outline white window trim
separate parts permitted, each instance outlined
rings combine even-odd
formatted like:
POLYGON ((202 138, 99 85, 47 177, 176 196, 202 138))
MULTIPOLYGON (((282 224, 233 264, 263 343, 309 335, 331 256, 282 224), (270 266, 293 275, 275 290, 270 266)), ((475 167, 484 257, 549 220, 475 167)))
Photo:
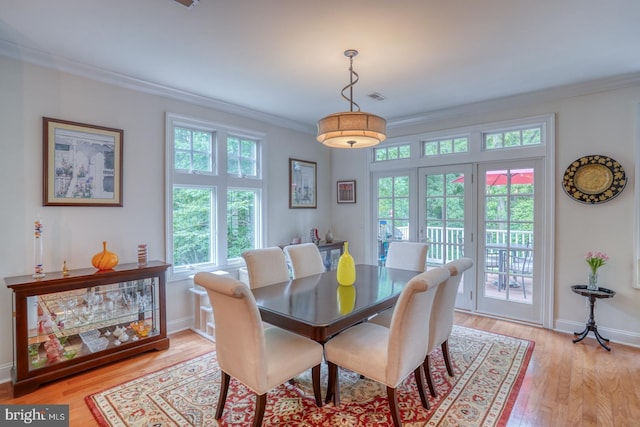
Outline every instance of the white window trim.
MULTIPOLYGON (((398 160, 391 162, 374 162, 372 148, 368 165, 371 193, 370 200, 374 200, 375 181, 373 177, 379 174, 394 173, 430 166, 436 166, 531 158, 543 158, 545 167, 544 209, 545 241, 550 244, 544 248, 542 276, 548 290, 544 292, 543 309, 543 326, 550 328, 554 326, 553 311, 554 293, 549 290, 554 282, 554 264, 555 250, 554 246, 555 220, 554 216, 555 208, 555 113, 544 115, 494 122, 391 138, 387 139, 384 144, 393 145, 410 143, 415 145, 411 150, 411 158, 398 160), (484 151, 483 133, 502 131, 537 125, 542 125, 542 144, 523 146, 516 149, 496 150, 484 151), (448 154, 442 156, 422 157, 421 141, 459 136, 469 135, 469 152, 448 154)), ((371 203, 372 207, 369 215, 365 241, 367 245, 367 263, 377 262, 374 252, 372 237, 376 231, 376 207, 371 203)), ((638 277, 640 277, 640 237, 636 249, 638 256, 638 277)), ((637 215, 637 226, 640 231, 640 211, 637 215)), ((637 160, 640 164, 640 149, 637 160)), ((640 105, 637 113, 640 118, 640 105)), ((640 125, 638 132, 640 141, 640 125)), ((418 221, 416 216, 413 220, 418 221)))
POLYGON ((213 142, 213 155, 215 159, 213 167, 213 174, 190 174, 186 181, 180 184, 207 187, 215 187, 216 197, 214 216, 211 224, 216 226, 213 238, 213 244, 217 247, 214 251, 216 258, 213 266, 199 270, 183 270, 175 272, 173 266, 168 270, 167 282, 187 279, 197 271, 235 270, 245 264, 239 259, 228 262, 226 249, 227 233, 226 221, 227 209, 226 193, 229 188, 240 189, 244 188, 249 189, 259 190, 259 206, 256 214, 259 219, 257 226, 256 247, 261 247, 265 239, 265 213, 267 209, 265 204, 268 199, 266 192, 266 178, 262 164, 267 143, 265 134, 232 127, 226 125, 167 112, 165 116, 165 239, 165 256, 166 262, 173 265, 173 226, 172 191, 174 184, 174 155, 173 150, 174 138, 173 130, 174 126, 182 126, 212 132, 215 138, 213 142), (226 173, 226 163, 227 159, 226 146, 227 135, 255 140, 259 141, 257 155, 258 167, 258 178, 252 177, 239 177, 226 173))

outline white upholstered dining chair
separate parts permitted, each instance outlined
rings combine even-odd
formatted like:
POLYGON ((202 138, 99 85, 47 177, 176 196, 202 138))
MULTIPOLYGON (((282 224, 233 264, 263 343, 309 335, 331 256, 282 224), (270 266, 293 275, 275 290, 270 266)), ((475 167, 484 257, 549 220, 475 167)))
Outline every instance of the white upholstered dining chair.
POLYGON ((285 253, 289 259, 292 271, 292 276, 294 279, 322 273, 326 270, 325 269, 321 254, 317 246, 312 243, 302 243, 304 244, 289 245, 284 248, 285 253))
MULTIPOLYGON (((430 354, 440 345, 442 353, 449 376, 454 376, 448 344, 448 339, 452 331, 454 320, 454 315, 455 301, 462 275, 467 270, 472 267, 473 261, 469 258, 461 258, 443 265, 450 271, 450 278, 437 290, 431 312, 429 339, 426 357, 424 361, 424 369, 431 396, 437 396, 431 373, 430 354)), ((388 327, 390 327, 392 318, 388 310, 368 320, 370 322, 388 327)))
POLYGON ((396 427, 401 426, 400 413, 397 400, 396 387, 413 372, 416 380, 422 404, 428 410, 429 406, 424 387, 423 365, 429 338, 429 326, 431 307, 437 290, 449 277, 449 269, 439 267, 420 274, 411 279, 403 289, 394 308, 390 328, 369 322, 361 323, 342 332, 325 343, 325 359, 328 364, 328 380, 326 402, 333 401, 336 406, 340 404, 338 377, 338 366, 348 369, 386 385, 391 414, 396 427))
POLYGON ((206 272, 198 272, 193 281, 206 289, 213 309, 215 328, 216 353, 221 372, 221 388, 215 418, 221 419, 231 376, 257 394, 253 426, 261 426, 266 406, 267 392, 306 370, 311 369, 314 394, 317 406, 322 406, 320 387, 320 366, 323 355, 323 348, 321 344, 297 334, 275 327, 263 329, 259 311, 251 290, 240 281, 206 272))
POLYGON ((426 266, 426 258, 429 245, 427 243, 419 242, 394 241, 390 243, 387 253, 385 263, 385 267, 419 271, 424 273, 426 266))
POLYGON ((267 248, 253 249, 241 253, 246 265, 249 281, 249 286, 253 289, 277 283, 284 282, 289 280, 289 271, 285 255, 282 249, 278 247, 271 247, 267 248))

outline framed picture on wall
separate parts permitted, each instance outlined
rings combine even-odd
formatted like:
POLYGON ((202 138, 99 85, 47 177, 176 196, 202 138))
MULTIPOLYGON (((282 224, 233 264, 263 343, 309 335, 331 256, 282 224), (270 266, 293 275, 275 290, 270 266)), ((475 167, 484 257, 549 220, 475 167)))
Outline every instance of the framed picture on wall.
POLYGON ((43 117, 43 141, 44 145, 43 162, 43 206, 123 206, 122 192, 123 130, 43 117))
POLYGON ((307 161, 289 158, 289 208, 317 208, 317 166, 316 162, 307 161))
POLYGON ((356 203, 356 180, 350 180, 348 181, 337 181, 337 203, 356 203))

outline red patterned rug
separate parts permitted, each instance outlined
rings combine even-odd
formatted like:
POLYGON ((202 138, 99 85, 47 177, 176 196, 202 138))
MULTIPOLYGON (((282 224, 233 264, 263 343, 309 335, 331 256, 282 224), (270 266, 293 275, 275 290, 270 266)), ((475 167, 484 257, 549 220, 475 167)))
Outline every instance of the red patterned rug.
MULTIPOLYGON (((436 398, 430 397, 431 410, 425 410, 421 405, 414 379, 409 377, 398 389, 398 398, 403 425, 407 427, 442 426, 505 426, 514 404, 534 347, 531 341, 455 326, 449 342, 455 373, 455 378, 448 377, 441 353, 437 350, 432 357, 434 381, 439 394, 436 398)), ((120 385, 85 397, 86 402, 100 426, 247 426, 252 422, 255 400, 255 395, 240 383, 232 379, 222 419, 218 422, 214 417, 219 390, 220 373, 214 352, 166 368, 120 385)), ((332 403, 316 408, 311 387, 310 372, 297 377, 293 384, 284 384, 269 392, 263 426, 329 427, 392 426, 385 386, 341 369, 341 406, 337 409, 332 403)), ((323 384, 326 384, 326 372, 323 366, 323 384)))

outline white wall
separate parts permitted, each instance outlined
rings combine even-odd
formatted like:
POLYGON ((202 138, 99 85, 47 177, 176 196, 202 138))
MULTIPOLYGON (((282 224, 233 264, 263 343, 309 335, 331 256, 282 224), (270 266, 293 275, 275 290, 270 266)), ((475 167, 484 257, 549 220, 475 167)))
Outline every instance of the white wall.
MULTIPOLYGON (((108 240, 110 249, 118 254, 123 262, 135 262, 137 243, 148 243, 150 259, 164 259, 164 115, 166 111, 266 133, 268 147, 266 161, 268 185, 267 195, 268 245, 288 243, 295 234, 306 238, 309 228, 318 227, 322 235, 331 227, 335 238, 350 241, 350 250, 357 262, 365 262, 366 226, 370 220, 365 151, 327 149, 316 143, 314 136, 164 97, 147 94, 0 57, 0 248, 0 277, 29 274, 33 267, 33 220, 39 215, 45 226, 45 271, 60 270, 63 260, 72 268, 90 267, 91 256, 100 250, 102 240, 108 240), (124 129, 124 208, 71 207, 42 207, 42 120, 43 116, 124 129), (318 162, 318 209, 288 209, 288 157, 318 162), (336 205, 335 182, 344 179, 357 179, 357 203, 336 205)), ((610 90, 591 95, 480 112, 462 117, 389 130, 392 137, 556 112, 556 207, 555 316, 557 328, 567 331, 581 330, 588 315, 583 298, 571 293, 569 286, 584 280, 587 270, 583 257, 587 250, 599 250, 609 253, 611 260, 600 272, 601 282, 618 293, 615 298, 598 303, 596 319, 603 334, 617 340, 640 345, 640 290, 632 289, 634 237, 634 189, 637 109, 640 102, 640 86, 620 90, 610 90), (582 155, 604 153, 620 161, 630 180, 623 194, 603 205, 587 206, 569 200, 560 185, 564 170, 571 161, 582 155)), ((171 331, 190 326, 193 316, 188 281, 168 284, 168 320, 171 331)), ((0 285, 0 342, 6 343, 0 350, 0 381, 7 379, 12 357, 11 291, 0 285)))
MULTIPOLYGON (((265 133, 267 147, 265 162, 268 181, 267 196, 267 246, 287 243, 296 235, 307 237, 309 228, 317 227, 324 231, 329 227, 331 198, 330 151, 316 142, 314 136, 156 95, 147 94, 74 76, 0 56, 0 183, 0 278, 29 274, 33 272, 33 221, 39 216, 44 226, 44 247, 45 271, 60 271, 65 259, 70 269, 91 267, 91 256, 101 250, 101 241, 106 240, 110 250, 118 254, 122 263, 137 261, 137 244, 148 243, 150 259, 164 260, 164 131, 165 111, 265 133), (42 207, 42 116, 123 129, 124 176, 124 207, 42 207), (288 157, 318 162, 318 209, 288 209, 288 157)), ((189 281, 169 283, 167 291, 167 314, 170 331, 191 326, 193 316, 189 281)), ((12 301, 10 289, 0 285, 0 342, 6 343, 0 347, 0 382, 7 379, 12 359, 12 301)))
MULTIPOLYGON (((635 236, 635 199, 634 190, 636 145, 638 140, 636 133, 638 104, 640 106, 640 85, 629 88, 605 91, 590 95, 572 97, 553 101, 532 103, 487 111, 478 110, 475 114, 414 126, 394 129, 390 132, 393 137, 552 113, 556 113, 556 163, 555 178, 556 192, 555 277, 554 282, 555 328, 567 332, 583 330, 588 314, 584 298, 571 292, 570 285, 585 283, 588 270, 583 257, 588 250, 606 252, 611 260, 599 271, 600 283, 616 292, 615 298, 599 301, 596 310, 596 321, 601 334, 614 340, 640 346, 640 290, 632 288, 633 282, 635 236), (621 162, 628 176, 628 183, 623 193, 616 198, 601 205, 584 205, 568 198, 561 186, 564 171, 573 160, 587 154, 605 154, 621 162)), ((366 153, 361 151, 333 151, 332 168, 334 179, 356 179, 358 183, 358 203, 354 205, 334 205, 332 211, 334 235, 350 241, 350 250, 359 262, 365 261, 365 237, 363 232, 370 217, 368 210, 367 188, 360 184, 369 183, 366 172, 366 153)))

